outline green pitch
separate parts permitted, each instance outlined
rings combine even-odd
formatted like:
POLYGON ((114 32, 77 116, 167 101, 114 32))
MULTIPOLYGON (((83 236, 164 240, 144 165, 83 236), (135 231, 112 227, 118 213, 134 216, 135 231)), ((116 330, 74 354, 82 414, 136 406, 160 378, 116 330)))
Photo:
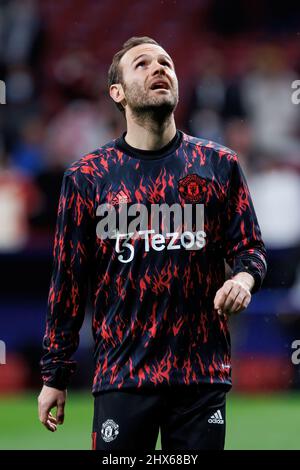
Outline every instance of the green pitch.
MULTIPOLYGON (((227 413, 227 428, 226 449, 300 449, 299 393, 260 395, 239 395, 231 393, 228 398, 227 413)), ((88 393, 76 393, 70 392, 68 398, 65 423, 56 433, 51 433, 42 427, 38 420, 36 398, 35 394, 23 396, 0 397, 0 449, 89 449, 91 442, 90 438, 92 417, 92 396, 88 393)), ((160 448, 160 442, 156 448, 160 448)))

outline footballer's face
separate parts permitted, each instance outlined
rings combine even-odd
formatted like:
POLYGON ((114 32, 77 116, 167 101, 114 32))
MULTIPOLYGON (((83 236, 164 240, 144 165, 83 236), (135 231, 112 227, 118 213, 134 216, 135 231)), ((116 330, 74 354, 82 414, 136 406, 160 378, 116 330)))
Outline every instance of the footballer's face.
POLYGON ((121 99, 123 94, 123 99, 119 100, 129 107, 134 113, 161 112, 164 114, 171 114, 177 106, 178 100, 178 83, 174 67, 173 61, 164 49, 159 46, 151 44, 142 44, 134 47, 125 53, 120 62, 120 66, 122 74, 122 84, 120 85, 121 99))

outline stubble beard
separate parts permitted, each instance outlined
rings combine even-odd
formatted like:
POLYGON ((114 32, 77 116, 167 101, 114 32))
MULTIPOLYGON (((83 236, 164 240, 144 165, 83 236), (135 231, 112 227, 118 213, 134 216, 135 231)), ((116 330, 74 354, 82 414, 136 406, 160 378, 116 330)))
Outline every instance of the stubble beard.
POLYGON ((147 124, 155 123, 160 125, 166 124, 175 110, 178 103, 178 92, 174 93, 175 92, 168 93, 168 96, 164 95, 159 95, 155 96, 155 92, 147 91, 142 87, 134 83, 129 89, 124 83, 123 86, 127 103, 130 108, 133 119, 139 124, 144 126, 147 124))

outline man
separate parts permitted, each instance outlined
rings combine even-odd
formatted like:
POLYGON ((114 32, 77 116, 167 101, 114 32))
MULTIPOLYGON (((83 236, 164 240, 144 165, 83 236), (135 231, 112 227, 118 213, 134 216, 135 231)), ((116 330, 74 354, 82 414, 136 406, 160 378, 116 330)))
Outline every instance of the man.
POLYGON ((241 312, 250 302, 251 294, 259 289, 266 272, 265 249, 245 179, 234 152, 215 143, 189 136, 176 129, 174 111, 178 102, 178 84, 173 62, 165 50, 150 37, 130 38, 114 57, 109 72, 109 94, 124 114, 127 124, 127 133, 79 160, 65 172, 59 206, 54 251, 54 267, 49 296, 49 306, 44 344, 45 354, 41 361, 44 386, 39 397, 39 413, 41 422, 52 432, 63 422, 67 383, 76 366, 71 356, 78 346, 80 328, 83 321, 89 279, 93 301, 93 329, 95 349, 93 448, 104 450, 154 450, 160 428, 162 450, 209 449, 223 449, 225 432, 225 397, 231 386, 230 342, 226 315, 241 312), (232 277, 225 282, 225 259, 232 269, 232 277), (56 417, 51 414, 52 407, 57 407, 56 417))

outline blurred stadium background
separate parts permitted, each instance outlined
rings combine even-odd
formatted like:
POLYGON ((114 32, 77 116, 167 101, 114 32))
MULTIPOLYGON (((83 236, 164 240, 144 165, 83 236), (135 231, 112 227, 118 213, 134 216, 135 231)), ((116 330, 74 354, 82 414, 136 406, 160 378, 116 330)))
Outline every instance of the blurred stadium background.
POLYGON ((292 103, 292 82, 300 77, 300 2, 285 2, 233 0, 149 0, 61 0, 57 3, 50 0, 0 0, 0 79, 5 81, 7 105, 0 105, 0 259, 1 267, 0 340, 6 343, 6 364, 0 365, 0 449, 69 449, 90 448, 92 401, 90 390, 92 370, 92 344, 89 308, 81 334, 81 345, 76 355, 80 365, 70 388, 65 425, 55 434, 49 433, 38 423, 36 401, 41 384, 38 370, 51 268, 52 244, 61 179, 65 167, 81 156, 121 134, 126 124, 108 96, 106 86, 107 70, 113 55, 125 40, 134 35, 150 35, 161 43, 174 59, 180 84, 180 104, 176 114, 178 127, 191 134, 224 143, 238 152, 247 178, 268 251, 269 271, 262 291, 256 295, 247 311, 230 321, 233 357, 233 388, 228 401, 228 420, 227 449, 300 449, 300 365, 292 363, 292 342, 300 338, 300 106, 292 103))

